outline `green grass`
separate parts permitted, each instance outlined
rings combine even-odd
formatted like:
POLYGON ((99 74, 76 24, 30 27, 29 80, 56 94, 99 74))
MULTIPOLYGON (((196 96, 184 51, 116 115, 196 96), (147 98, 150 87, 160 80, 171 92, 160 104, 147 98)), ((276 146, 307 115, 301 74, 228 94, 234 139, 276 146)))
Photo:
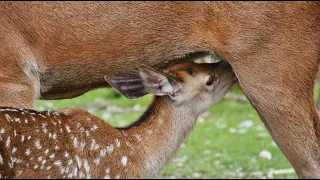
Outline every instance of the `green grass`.
MULTIPOLYGON (((161 174, 160 178, 261 178, 266 177, 270 169, 287 169, 292 167, 276 145, 267 131, 256 112, 250 103, 243 103, 233 100, 224 99, 210 109, 211 116, 198 121, 194 130, 186 140, 170 163, 167 164, 161 174), (260 158, 259 153, 263 150, 268 150, 272 155, 272 159, 260 158), (239 125, 244 121, 253 123, 251 127, 240 127, 239 125), (253 172, 261 173, 254 176, 253 172)), ((114 126, 121 127, 125 126, 135 121, 142 113, 152 99, 151 95, 146 96, 137 100, 129 100, 110 89, 97 89, 74 99, 54 101, 47 101, 39 100, 37 104, 37 109, 42 110, 46 109, 53 110, 61 109, 69 107, 79 107, 85 109, 114 126), (132 107, 138 112, 117 112, 117 110, 132 107)), ((295 173, 275 175, 272 178, 297 178, 295 173)), ((236 87, 232 87, 231 92, 241 94, 241 90, 236 87)))

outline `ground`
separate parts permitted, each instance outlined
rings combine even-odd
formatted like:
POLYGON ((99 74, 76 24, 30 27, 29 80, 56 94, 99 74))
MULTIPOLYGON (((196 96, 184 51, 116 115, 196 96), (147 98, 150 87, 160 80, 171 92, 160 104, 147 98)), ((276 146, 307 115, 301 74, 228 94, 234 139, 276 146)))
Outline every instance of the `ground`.
MULTIPOLYGON (((293 171, 292 167, 274 142, 261 121, 258 115, 250 103, 227 98, 225 98, 200 117, 197 122, 195 129, 182 145, 178 152, 169 164, 167 164, 161 174, 160 178, 298 178, 293 171)), ((68 100, 50 101, 39 100, 37 103, 37 110, 55 110, 70 107, 75 107, 82 108, 103 119, 107 122, 114 126, 121 127, 128 125, 137 119, 142 113, 150 102, 152 97, 149 95, 137 100, 129 100, 110 89, 99 89, 85 94, 80 97, 68 100)), ((232 94, 243 95, 236 85, 231 90, 232 94)))

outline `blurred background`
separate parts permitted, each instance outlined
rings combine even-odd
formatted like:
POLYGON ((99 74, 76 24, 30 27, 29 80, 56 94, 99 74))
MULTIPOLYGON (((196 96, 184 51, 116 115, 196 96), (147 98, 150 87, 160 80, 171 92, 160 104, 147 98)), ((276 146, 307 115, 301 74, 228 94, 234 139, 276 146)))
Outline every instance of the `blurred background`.
MULTIPOLYGON (((171 161, 164 168, 159 178, 297 178, 297 177, 291 166, 271 137, 254 109, 237 85, 234 85, 230 91, 223 100, 201 115, 198 119, 194 130, 182 145, 177 153, 171 161)), ((151 102, 152 96, 148 95, 137 100, 129 100, 122 96, 112 89, 103 88, 91 91, 77 98, 62 100, 39 100, 37 103, 37 110, 57 110, 72 107, 80 108, 86 110, 115 127, 124 127, 137 120, 151 102)), ((315 101, 318 97, 319 87, 319 83, 316 83, 315 90, 315 101)))

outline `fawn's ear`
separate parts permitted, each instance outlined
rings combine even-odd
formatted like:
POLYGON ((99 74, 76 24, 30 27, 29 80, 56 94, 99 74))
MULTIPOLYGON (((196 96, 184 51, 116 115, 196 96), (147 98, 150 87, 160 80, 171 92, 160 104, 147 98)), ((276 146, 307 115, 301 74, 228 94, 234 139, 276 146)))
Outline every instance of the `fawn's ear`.
POLYGON ((149 93, 160 96, 165 95, 169 95, 174 96, 177 91, 182 87, 180 83, 178 82, 172 77, 166 74, 160 72, 154 69, 144 65, 143 66, 139 68, 139 73, 142 80, 142 82, 145 88, 149 93))
POLYGON ((144 86, 140 77, 138 76, 129 77, 125 78, 113 79, 109 79, 105 76, 104 75, 105 80, 113 87, 116 89, 123 95, 129 99, 137 99, 147 94, 149 94, 148 93, 144 87, 144 86))

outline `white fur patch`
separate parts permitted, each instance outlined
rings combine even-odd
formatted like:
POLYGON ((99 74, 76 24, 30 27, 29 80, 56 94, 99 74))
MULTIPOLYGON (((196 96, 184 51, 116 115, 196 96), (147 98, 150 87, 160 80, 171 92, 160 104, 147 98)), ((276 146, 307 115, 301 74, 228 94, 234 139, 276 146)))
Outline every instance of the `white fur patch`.
POLYGON ((11 139, 10 141, 10 136, 9 136, 6 141, 6 148, 9 148, 10 147, 11 139))
POLYGON ((125 156, 124 155, 121 159, 121 164, 124 166, 128 165, 127 164, 127 157, 125 156))
POLYGON ((114 149, 113 145, 108 145, 107 148, 107 152, 110 154, 114 149))
POLYGON ((140 134, 135 134, 132 136, 135 136, 138 141, 141 141, 142 139, 142 138, 140 134))
POLYGON ((28 156, 32 153, 31 152, 30 149, 28 148, 25 153, 27 157, 28 156))
POLYGON ((120 147, 121 143, 119 139, 117 137, 116 142, 116 146, 119 147, 120 147))
POLYGON ((40 79, 40 75, 42 72, 42 71, 39 64, 37 62, 35 58, 34 60, 34 56, 32 52, 25 49, 24 50, 25 52, 23 53, 23 49, 21 53, 22 59, 26 60, 25 61, 23 64, 23 72, 32 80, 34 89, 36 96, 35 98, 39 98, 40 96, 41 88, 40 79))

